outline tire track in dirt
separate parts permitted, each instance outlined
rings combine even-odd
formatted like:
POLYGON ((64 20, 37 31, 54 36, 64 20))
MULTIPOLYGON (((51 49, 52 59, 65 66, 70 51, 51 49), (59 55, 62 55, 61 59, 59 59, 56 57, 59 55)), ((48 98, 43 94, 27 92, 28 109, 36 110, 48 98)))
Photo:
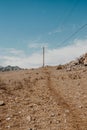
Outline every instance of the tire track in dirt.
POLYGON ((73 126, 73 129, 71 130, 75 129, 76 130, 87 130, 85 127, 86 123, 86 122, 83 121, 80 116, 80 112, 77 110, 73 109, 72 105, 68 103, 67 102, 61 95, 60 91, 56 91, 55 86, 56 85, 54 81, 52 80, 51 73, 49 70, 44 69, 44 73, 46 74, 47 86, 49 89, 51 94, 55 99, 55 100, 58 104, 59 105, 60 105, 63 111, 68 110, 69 110, 69 112, 67 116, 69 116, 69 117, 72 121, 71 122, 73 126))

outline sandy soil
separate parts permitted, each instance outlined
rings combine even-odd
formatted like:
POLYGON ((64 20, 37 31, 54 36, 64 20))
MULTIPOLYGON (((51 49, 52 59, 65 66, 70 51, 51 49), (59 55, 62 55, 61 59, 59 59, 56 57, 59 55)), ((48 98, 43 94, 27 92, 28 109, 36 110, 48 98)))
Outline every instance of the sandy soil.
POLYGON ((57 69, 57 67, 48 67, 36 69, 27 70, 23 70, 14 72, 1 72, 0 75, 0 101, 4 101, 4 104, 0 105, 0 130, 87 130, 87 68, 86 66, 78 67, 78 66, 71 70, 69 70, 64 68, 62 69, 57 69))

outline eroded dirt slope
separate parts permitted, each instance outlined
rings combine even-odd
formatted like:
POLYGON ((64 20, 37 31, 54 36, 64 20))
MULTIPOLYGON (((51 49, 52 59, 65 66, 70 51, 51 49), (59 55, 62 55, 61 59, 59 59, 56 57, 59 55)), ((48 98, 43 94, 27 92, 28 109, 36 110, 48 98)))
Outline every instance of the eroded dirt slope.
POLYGON ((75 68, 71 70, 63 69, 57 69, 57 67, 47 67, 43 68, 28 70, 24 70, 16 72, 8 72, 0 73, 0 101, 1 101, 5 102, 0 106, 0 130, 53 130, 87 130, 87 67, 83 67, 75 68))

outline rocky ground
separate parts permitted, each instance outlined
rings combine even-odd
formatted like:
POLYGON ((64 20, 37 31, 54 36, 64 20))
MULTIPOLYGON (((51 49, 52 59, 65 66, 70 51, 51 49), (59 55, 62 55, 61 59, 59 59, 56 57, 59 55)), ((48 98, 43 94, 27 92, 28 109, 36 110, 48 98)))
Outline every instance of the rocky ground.
POLYGON ((23 70, 11 72, 1 72, 0 75, 0 130, 87 130, 87 66, 82 62, 85 60, 81 60, 82 63, 78 62, 72 62, 66 65, 53 67, 48 67, 36 69, 27 70, 23 70))

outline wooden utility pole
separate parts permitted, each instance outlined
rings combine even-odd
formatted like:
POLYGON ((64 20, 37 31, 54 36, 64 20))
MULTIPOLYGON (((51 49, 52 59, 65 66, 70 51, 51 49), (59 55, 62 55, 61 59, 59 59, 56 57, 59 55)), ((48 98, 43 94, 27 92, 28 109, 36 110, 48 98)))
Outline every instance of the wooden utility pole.
POLYGON ((43 68, 45 65, 45 47, 43 47, 43 68))

